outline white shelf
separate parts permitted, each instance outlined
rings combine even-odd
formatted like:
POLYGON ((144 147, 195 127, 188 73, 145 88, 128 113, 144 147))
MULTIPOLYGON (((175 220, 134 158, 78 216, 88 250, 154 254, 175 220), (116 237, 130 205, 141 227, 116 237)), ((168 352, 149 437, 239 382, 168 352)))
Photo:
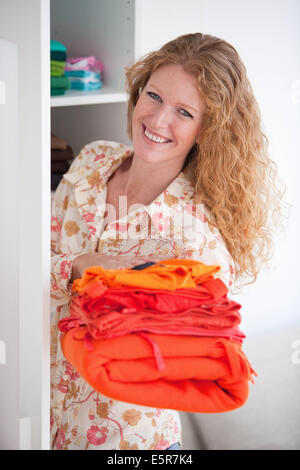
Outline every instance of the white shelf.
POLYGON ((88 91, 72 90, 66 90, 65 95, 51 96, 51 107, 61 107, 72 106, 85 105, 106 103, 127 102, 127 94, 108 86, 103 85, 101 89, 88 91))

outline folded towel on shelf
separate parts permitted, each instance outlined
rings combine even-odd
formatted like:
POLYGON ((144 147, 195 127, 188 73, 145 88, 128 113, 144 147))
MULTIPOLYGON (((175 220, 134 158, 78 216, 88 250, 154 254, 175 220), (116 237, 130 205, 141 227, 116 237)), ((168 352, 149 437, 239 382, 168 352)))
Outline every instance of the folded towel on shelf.
POLYGON ((88 83, 83 82, 71 81, 71 89, 86 91, 94 90, 102 88, 102 82, 86 82, 88 83))
POLYGON ((68 77, 64 74, 58 77, 51 77, 51 88, 55 88, 55 89, 59 88, 65 90, 70 89, 70 82, 68 77))
POLYGON ((58 327, 62 331, 61 342, 63 354, 85 380, 96 390, 113 399, 148 406, 194 412, 215 413, 236 409, 245 403, 249 394, 248 381, 253 381, 252 374, 256 375, 242 349, 242 343, 245 336, 238 328, 241 318, 239 312, 241 305, 227 298, 228 288, 215 276, 221 266, 209 266, 194 260, 174 259, 162 261, 138 271, 133 269, 107 270, 100 266, 94 266, 86 270, 81 278, 73 282, 73 293, 70 302, 70 316, 60 320, 58 327))
POLYGON ((59 41, 54 40, 50 40, 50 50, 53 51, 66 52, 67 50, 66 46, 62 43, 59 41))
POLYGON ((51 91, 51 96, 62 95, 64 95, 66 90, 61 88, 53 88, 52 86, 51 91))
POLYGON ((65 174, 69 169, 70 164, 66 161, 55 161, 51 160, 51 172, 65 174))
POLYGON ((50 51, 50 56, 51 60, 56 61, 61 61, 65 62, 67 60, 67 56, 66 52, 60 51, 50 51))
POLYGON ((64 174, 69 170, 70 164, 73 158, 73 151, 71 147, 61 138, 51 133, 51 190, 55 191, 61 180, 64 174))
POLYGON ((88 71, 88 70, 92 71, 94 70, 98 71, 102 73, 104 69, 103 63, 99 60, 96 59, 95 56, 90 56, 86 57, 81 57, 67 58, 67 60, 65 70, 67 71, 84 70, 88 71))
POLYGON ((64 75, 64 69, 66 62, 64 61, 57 61, 51 60, 50 63, 51 73, 51 77, 59 77, 63 75, 64 75))
POLYGON ((68 77, 71 85, 71 89, 83 90, 84 91, 93 90, 101 88, 102 86, 101 76, 99 72, 94 70, 72 70, 70 71, 66 70, 65 73, 68 77))
POLYGON ((52 133, 51 134, 51 149, 67 149, 67 143, 61 138, 57 136, 52 133))
POLYGON ((84 90, 90 90, 102 88, 102 84, 99 72, 90 71, 84 70, 79 70, 75 71, 64 71, 69 80, 71 89, 84 90))
POLYGON ((77 70, 75 71, 65 71, 65 75, 71 80, 72 78, 72 80, 76 78, 79 79, 88 79, 96 81, 99 81, 100 79, 100 74, 99 72, 84 70, 77 70))
POLYGON ((52 161, 71 160, 73 159, 73 151, 72 149, 68 144, 66 149, 52 149, 51 152, 51 159, 52 161))

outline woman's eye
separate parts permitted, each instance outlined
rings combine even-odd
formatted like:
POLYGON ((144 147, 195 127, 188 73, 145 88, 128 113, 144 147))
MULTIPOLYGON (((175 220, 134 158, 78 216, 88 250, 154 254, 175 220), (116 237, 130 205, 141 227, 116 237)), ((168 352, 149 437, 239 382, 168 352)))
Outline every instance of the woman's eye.
POLYGON ((152 92, 147 92, 148 95, 152 98, 156 100, 160 100, 160 99, 159 95, 156 94, 152 92))
POLYGON ((193 116, 185 110, 184 109, 180 109, 181 114, 184 116, 188 117, 193 118, 193 116))
MULTIPOLYGON (((153 99, 157 101, 161 101, 161 100, 160 96, 153 92, 147 92, 147 96, 148 95, 153 99)), ((184 109, 180 109, 179 111, 182 116, 192 118, 194 117, 184 109)))

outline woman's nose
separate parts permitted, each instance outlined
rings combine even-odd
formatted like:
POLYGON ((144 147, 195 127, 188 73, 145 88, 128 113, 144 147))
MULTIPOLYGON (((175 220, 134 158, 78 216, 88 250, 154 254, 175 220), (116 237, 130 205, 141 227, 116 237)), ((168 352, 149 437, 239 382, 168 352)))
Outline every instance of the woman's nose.
POLYGON ((172 122, 172 120, 174 117, 171 109, 167 106, 159 106, 161 107, 157 108, 153 114, 153 125, 155 124, 156 128, 160 127, 161 128, 169 126, 172 122))

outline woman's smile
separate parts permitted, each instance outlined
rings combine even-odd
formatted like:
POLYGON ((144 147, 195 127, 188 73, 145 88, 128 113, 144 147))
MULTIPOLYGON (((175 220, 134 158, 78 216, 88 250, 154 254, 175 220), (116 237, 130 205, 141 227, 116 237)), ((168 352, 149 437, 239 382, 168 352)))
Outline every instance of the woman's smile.
POLYGON ((165 144, 170 143, 172 140, 165 137, 159 135, 151 130, 143 124, 142 125, 143 133, 147 140, 148 140, 152 143, 165 144))

